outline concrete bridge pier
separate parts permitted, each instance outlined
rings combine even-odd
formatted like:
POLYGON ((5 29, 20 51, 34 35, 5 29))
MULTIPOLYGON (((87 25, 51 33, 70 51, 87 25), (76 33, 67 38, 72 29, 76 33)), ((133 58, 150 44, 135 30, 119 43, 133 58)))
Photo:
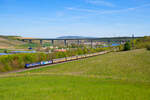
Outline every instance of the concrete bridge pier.
POLYGON ((64 40, 64 45, 67 46, 67 40, 64 40))
POLYGON ((54 40, 51 40, 51 43, 53 47, 54 45, 54 40))
POLYGON ((44 40, 40 40, 40 44, 42 45, 43 41, 44 40))
POLYGON ((32 40, 29 40, 29 43, 32 43, 32 40))

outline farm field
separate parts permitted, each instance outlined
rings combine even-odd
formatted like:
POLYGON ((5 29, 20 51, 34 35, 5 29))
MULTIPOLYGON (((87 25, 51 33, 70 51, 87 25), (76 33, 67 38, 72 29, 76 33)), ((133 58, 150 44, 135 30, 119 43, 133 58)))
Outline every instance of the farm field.
POLYGON ((114 52, 107 54, 89 58, 76 61, 59 64, 33 70, 16 73, 10 74, 0 75, 0 99, 3 100, 150 100, 150 61, 150 51, 143 49, 136 50, 124 52, 114 52))

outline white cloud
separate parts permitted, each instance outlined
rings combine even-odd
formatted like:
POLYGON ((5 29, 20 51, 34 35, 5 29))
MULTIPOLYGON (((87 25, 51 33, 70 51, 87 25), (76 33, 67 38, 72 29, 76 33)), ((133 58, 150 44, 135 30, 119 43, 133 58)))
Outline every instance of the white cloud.
POLYGON ((87 3, 96 5, 100 5, 105 6, 112 7, 116 6, 112 3, 107 1, 101 0, 85 0, 87 3))
POLYGON ((89 12, 94 13, 95 11, 95 13, 100 11, 95 10, 87 9, 76 8, 70 7, 66 9, 69 9, 67 10, 76 11, 85 12, 89 12))
POLYGON ((107 14, 120 13, 131 11, 134 11, 141 8, 148 7, 150 6, 150 4, 146 4, 144 5, 139 6, 135 7, 132 7, 123 9, 109 10, 103 10, 99 9, 101 10, 88 9, 76 8, 70 7, 72 8, 66 8, 69 10, 74 11, 85 12, 92 13, 103 14, 107 14))
POLYGON ((86 12, 91 13, 104 14, 118 13, 129 11, 135 10, 135 8, 119 9, 120 10, 95 10, 89 9, 75 8, 66 8, 69 10, 73 11, 86 12))

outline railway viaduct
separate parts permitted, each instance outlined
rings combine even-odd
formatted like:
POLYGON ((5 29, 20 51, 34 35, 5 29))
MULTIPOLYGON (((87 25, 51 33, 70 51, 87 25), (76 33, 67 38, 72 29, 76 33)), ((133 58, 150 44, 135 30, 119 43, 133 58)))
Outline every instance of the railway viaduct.
POLYGON ((40 44, 42 44, 44 40, 49 41, 50 41, 51 44, 54 45, 54 41, 57 40, 57 41, 62 40, 64 41, 64 45, 67 45, 67 41, 70 40, 78 41, 77 42, 79 45, 81 40, 85 40, 90 41, 91 45, 91 48, 94 41, 96 41, 108 43, 113 43, 111 42, 116 43, 121 43, 119 44, 123 43, 128 42, 134 39, 140 38, 142 37, 137 37, 131 36, 133 37, 114 37, 100 38, 71 38, 73 39, 67 38, 63 39, 55 38, 38 38, 26 39, 22 39, 22 41, 26 42, 24 41, 29 41, 27 42, 32 43, 33 39, 34 40, 40 41, 40 44))

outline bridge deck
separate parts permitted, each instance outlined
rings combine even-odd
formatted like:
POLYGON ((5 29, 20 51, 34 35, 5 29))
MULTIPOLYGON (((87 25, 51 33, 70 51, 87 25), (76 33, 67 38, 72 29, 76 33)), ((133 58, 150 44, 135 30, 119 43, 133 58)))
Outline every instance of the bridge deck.
MULTIPOLYGON (((109 37, 107 38, 71 38, 73 39, 69 38, 60 39, 58 38, 40 38, 26 39, 21 39, 24 40, 130 40, 134 38, 132 37, 109 37)), ((136 38, 142 38, 140 37, 133 37, 136 38)))

